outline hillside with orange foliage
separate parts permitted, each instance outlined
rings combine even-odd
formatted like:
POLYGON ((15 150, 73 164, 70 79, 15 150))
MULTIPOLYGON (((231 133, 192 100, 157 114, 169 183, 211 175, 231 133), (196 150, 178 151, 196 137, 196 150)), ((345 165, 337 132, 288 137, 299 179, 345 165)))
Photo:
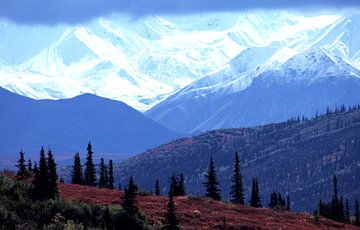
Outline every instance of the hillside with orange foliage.
MULTIPOLYGON (((284 211, 277 211, 264 208, 256 209, 248 206, 238 205, 201 198, 187 197, 176 197, 175 202, 178 218, 183 229, 225 229, 243 229, 323 229, 360 229, 354 226, 336 222, 321 217, 317 219, 311 215, 304 213, 299 213, 284 211)), ((60 196, 66 199, 90 203, 118 205, 121 203, 122 192, 113 190, 95 188, 86 186, 66 184, 59 184, 60 196)), ((164 219, 168 199, 164 196, 154 196, 150 195, 144 196, 138 195, 137 198, 140 210, 145 213, 150 224, 154 226, 159 226, 164 219)))

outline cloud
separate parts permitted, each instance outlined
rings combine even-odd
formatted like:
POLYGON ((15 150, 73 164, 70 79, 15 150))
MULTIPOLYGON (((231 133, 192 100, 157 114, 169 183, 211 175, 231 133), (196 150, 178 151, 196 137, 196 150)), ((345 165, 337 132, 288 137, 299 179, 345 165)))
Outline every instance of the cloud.
POLYGON ((53 24, 64 23, 71 24, 84 22, 101 16, 105 16, 114 13, 123 13, 138 17, 151 14, 184 14, 210 12, 235 11, 240 11, 256 9, 291 9, 314 8, 329 9, 352 8, 360 8, 360 0, 0 0, 0 17, 22 24, 53 24))

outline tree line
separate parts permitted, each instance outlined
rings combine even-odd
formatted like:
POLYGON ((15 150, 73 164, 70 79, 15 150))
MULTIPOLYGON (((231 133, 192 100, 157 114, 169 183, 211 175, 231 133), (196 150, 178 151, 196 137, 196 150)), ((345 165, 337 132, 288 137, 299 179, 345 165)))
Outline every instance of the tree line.
MULTIPOLYGON (((17 165, 18 171, 16 176, 17 180, 25 180, 33 175, 32 186, 33 184, 32 195, 33 199, 53 199, 57 197, 58 193, 57 185, 58 181, 58 177, 56 171, 56 164, 51 150, 49 149, 46 158, 44 148, 41 147, 39 163, 35 162, 33 168, 30 159, 27 165, 24 156, 24 152, 20 150, 20 157, 17 165)), ((102 188, 114 189, 113 161, 109 160, 108 166, 101 157, 98 171, 99 179, 97 180, 97 175, 93 161, 93 153, 90 141, 87 148, 87 156, 84 170, 83 171, 79 153, 75 153, 72 174, 71 183, 102 188)), ((319 209, 315 214, 341 222, 350 223, 350 210, 347 198, 344 205, 342 197, 338 198, 337 187, 337 179, 334 174, 333 181, 333 199, 328 203, 319 200, 319 209)), ((123 223, 128 223, 130 229, 136 229, 143 218, 137 206, 136 195, 138 189, 132 176, 124 190, 122 198, 122 207, 125 212, 123 223)), ((167 211, 165 218, 165 224, 163 229, 179 229, 179 222, 176 215, 176 210, 174 202, 174 196, 186 196, 184 175, 180 174, 179 176, 173 175, 170 178, 168 198, 167 211)), ((231 178, 230 201, 235 204, 245 205, 245 199, 243 181, 240 165, 240 157, 236 151, 233 166, 233 174, 231 178)), ((203 184, 205 188, 205 197, 216 200, 221 200, 221 191, 217 177, 215 164, 213 158, 211 157, 205 180, 203 184)), ((289 194, 285 197, 279 192, 273 191, 270 196, 269 208, 280 210, 290 210, 291 204, 289 194)), ((263 207, 259 189, 259 184, 257 178, 253 178, 249 203, 251 207, 258 208, 263 207)), ((353 224, 360 226, 360 220, 359 203, 356 199, 353 224)), ((161 195, 160 183, 156 179, 154 193, 156 195, 161 195)))

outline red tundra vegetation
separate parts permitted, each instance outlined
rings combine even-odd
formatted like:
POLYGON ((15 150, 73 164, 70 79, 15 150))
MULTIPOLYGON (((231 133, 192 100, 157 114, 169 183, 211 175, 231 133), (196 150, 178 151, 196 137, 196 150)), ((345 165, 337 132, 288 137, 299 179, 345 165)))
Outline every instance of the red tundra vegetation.
MULTIPOLYGON (((299 213, 284 211, 279 211, 263 208, 258 209, 242 205, 238 205, 201 198, 187 197, 176 197, 175 202, 177 213, 182 229, 305 229, 360 229, 354 226, 336 222, 322 217, 314 218, 314 216, 304 213, 299 213)), ((120 205, 121 202, 122 192, 112 190, 68 184, 59 184, 60 196, 67 199, 90 203, 120 205)), ((139 196, 137 198, 140 210, 145 213, 150 224, 156 226, 161 225, 165 215, 168 198, 165 196, 139 196)))

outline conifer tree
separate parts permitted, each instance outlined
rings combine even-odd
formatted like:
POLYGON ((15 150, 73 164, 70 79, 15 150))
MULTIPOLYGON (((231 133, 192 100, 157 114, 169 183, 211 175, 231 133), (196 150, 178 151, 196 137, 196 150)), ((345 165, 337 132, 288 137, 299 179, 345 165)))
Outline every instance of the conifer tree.
POLYGON ((217 177, 214 164, 212 157, 210 159, 210 163, 207 175, 206 176, 206 180, 204 183, 206 191, 206 197, 211 198, 215 200, 221 200, 220 191, 220 190, 218 187, 219 184, 217 180, 217 177))
POLYGON ((27 166, 27 169, 29 173, 33 171, 32 162, 30 158, 29 158, 27 166))
POLYGON ((159 180, 156 180, 155 187, 155 194, 156 196, 160 196, 161 194, 159 180))
POLYGON ((359 203, 358 199, 356 199, 355 204, 355 208, 354 212, 355 218, 354 224, 357 226, 360 226, 360 212, 359 203))
POLYGON ((176 211, 175 204, 173 199, 173 195, 170 189, 169 196, 169 200, 167 206, 167 212, 165 218, 165 224, 163 228, 161 229, 168 230, 178 230, 180 229, 179 224, 179 222, 176 215, 176 211))
POLYGON ((185 186, 184 183, 185 185, 183 174, 180 174, 180 177, 177 188, 177 195, 180 196, 185 196, 186 194, 185 190, 185 186))
POLYGON ((94 186, 95 186, 96 182, 96 176, 95 167, 93 161, 93 157, 92 146, 90 142, 89 143, 87 149, 87 155, 84 175, 85 177, 85 185, 94 186))
POLYGON ((110 189, 114 189, 114 181, 113 166, 113 162, 111 159, 109 162, 108 179, 108 186, 106 186, 110 189))
POLYGON ((291 196, 287 195, 286 209, 288 211, 290 211, 291 206, 290 197, 291 196))
POLYGON ((33 189, 32 194, 33 192, 33 198, 41 200, 49 198, 49 190, 48 185, 49 187, 48 175, 48 171, 47 164, 45 156, 44 148, 42 146, 40 153, 40 157, 39 164, 38 168, 35 164, 34 171, 34 179, 32 183, 33 185, 33 189))
POLYGON ((348 199, 346 197, 345 204, 345 218, 344 216, 345 220, 345 223, 350 223, 350 211, 348 199))
POLYGON ((58 178, 56 170, 56 164, 51 150, 49 148, 47 160, 48 174, 48 190, 49 198, 54 199, 57 195, 59 192, 57 186, 57 182, 58 178))
POLYGON ((253 178, 252 187, 251 193, 250 204, 252 207, 258 208, 262 207, 261 200, 259 192, 259 188, 257 179, 255 178, 253 178))
POLYGON ((84 183, 83 178, 83 174, 82 170, 81 161, 79 153, 76 153, 74 157, 74 162, 72 172, 72 184, 82 184, 84 183))
POLYGON ((234 173, 232 177, 232 184, 230 194, 232 197, 231 202, 237 204, 244 204, 244 193, 242 180, 242 176, 240 170, 240 161, 238 153, 236 151, 235 156, 235 160, 233 165, 234 167, 234 173))
POLYGON ((122 199, 123 201, 122 205, 126 213, 130 215, 134 215, 134 214, 138 213, 138 209, 137 205, 136 194, 137 186, 136 186, 132 177, 131 176, 129 182, 128 186, 125 190, 124 195, 122 199))
POLYGON ((118 183, 118 190, 121 191, 122 189, 121 183, 118 183))
POLYGON ((170 186, 169 193, 173 194, 173 196, 176 196, 177 194, 178 183, 177 179, 175 175, 172 175, 170 179, 170 186))
POLYGON ((105 165, 104 160, 102 157, 100 160, 99 169, 100 175, 99 182, 98 184, 99 188, 103 188, 106 187, 107 183, 106 182, 106 169, 105 165))
POLYGON ((18 162, 17 160, 18 164, 16 166, 18 169, 16 177, 17 180, 23 180, 27 178, 28 178, 29 175, 27 170, 26 167, 24 156, 24 153, 22 149, 20 152, 20 156, 18 162))
POLYGON ((104 224, 105 229, 112 230, 110 229, 114 229, 114 225, 113 220, 111 216, 111 214, 108 206, 107 205, 103 215, 104 224))

